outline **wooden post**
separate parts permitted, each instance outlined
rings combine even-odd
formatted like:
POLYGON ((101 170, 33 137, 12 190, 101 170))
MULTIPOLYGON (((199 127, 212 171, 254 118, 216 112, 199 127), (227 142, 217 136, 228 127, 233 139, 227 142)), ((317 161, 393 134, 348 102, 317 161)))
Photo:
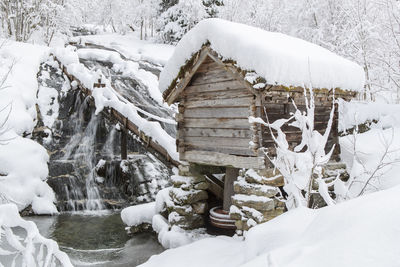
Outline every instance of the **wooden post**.
POLYGON ((234 190, 233 185, 237 178, 239 174, 239 169, 230 167, 227 167, 226 170, 225 180, 224 183, 223 208, 225 211, 229 211, 232 202, 231 199, 234 193, 234 190))
POLYGON ((124 119, 124 124, 121 129, 121 158, 122 160, 126 160, 127 158, 127 128, 126 130, 127 122, 127 118, 124 119))

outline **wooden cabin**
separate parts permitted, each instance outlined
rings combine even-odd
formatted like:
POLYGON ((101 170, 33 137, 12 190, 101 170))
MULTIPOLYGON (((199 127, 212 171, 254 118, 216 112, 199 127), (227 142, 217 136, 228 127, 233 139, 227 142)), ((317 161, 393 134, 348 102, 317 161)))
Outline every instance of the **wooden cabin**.
MULTIPOLYGON (((271 122, 283 118, 288 118, 295 109, 292 103, 293 100, 300 110, 304 110, 304 87, 288 87, 280 85, 267 85, 256 89, 245 78, 245 72, 236 67, 234 63, 222 61, 216 51, 205 45, 196 55, 193 60, 192 66, 188 67, 185 77, 171 89, 165 91, 163 95, 166 102, 170 104, 178 102, 179 113, 177 117, 178 127, 177 144, 180 160, 208 165, 227 166, 238 168, 247 168, 262 169, 269 166, 259 148, 266 148, 270 155, 274 155, 275 145, 271 135, 270 130, 258 124, 249 124, 249 116, 260 117, 271 122)), ((323 132, 326 128, 332 106, 333 89, 314 89, 315 101, 315 129, 323 132)), ((296 147, 301 141, 301 133, 296 127, 286 127, 284 131, 290 144, 296 147)), ((331 148, 333 144, 338 143, 338 111, 336 107, 334 124, 330 136, 327 149, 331 148)), ((335 89, 335 97, 349 100, 355 96, 356 92, 335 89)), ((338 145, 333 157, 338 159, 340 150, 338 145)))
MULTIPOLYGON (((179 112, 176 117, 178 123, 177 148, 181 161, 209 166, 222 166, 227 168, 224 191, 224 209, 229 210, 233 193, 232 185, 238 174, 230 170, 240 168, 261 170, 271 167, 263 151, 267 150, 270 156, 275 156, 275 146, 270 130, 259 124, 249 124, 249 116, 260 117, 271 122, 283 118, 288 118, 294 110, 293 100, 301 111, 305 109, 304 84, 321 85, 313 88, 315 103, 315 129, 323 133, 326 128, 332 107, 332 97, 349 100, 355 97, 358 89, 363 87, 364 74, 362 68, 320 47, 292 37, 268 32, 248 26, 216 19, 211 19, 202 22, 186 35, 178 45, 174 54, 161 74, 160 85, 164 99, 169 105, 177 103, 179 112), (228 173, 232 175, 227 183, 228 173), (342 88, 347 85, 353 88, 342 88)), ((288 126, 283 128, 290 146, 294 147, 301 142, 301 133, 297 128, 288 126)), ((338 143, 338 111, 336 107, 333 127, 329 137, 327 149, 338 143)), ((337 144, 332 159, 339 160, 340 148, 337 144)))

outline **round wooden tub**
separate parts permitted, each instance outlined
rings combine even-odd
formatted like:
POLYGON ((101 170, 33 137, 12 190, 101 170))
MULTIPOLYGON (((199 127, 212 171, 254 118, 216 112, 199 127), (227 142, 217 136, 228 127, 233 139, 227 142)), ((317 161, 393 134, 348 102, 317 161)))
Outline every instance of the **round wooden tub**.
POLYGON ((231 219, 228 212, 224 210, 223 210, 221 206, 213 207, 210 211, 210 216, 209 214, 211 225, 212 225, 218 228, 229 229, 236 229, 235 222, 235 220, 231 219))

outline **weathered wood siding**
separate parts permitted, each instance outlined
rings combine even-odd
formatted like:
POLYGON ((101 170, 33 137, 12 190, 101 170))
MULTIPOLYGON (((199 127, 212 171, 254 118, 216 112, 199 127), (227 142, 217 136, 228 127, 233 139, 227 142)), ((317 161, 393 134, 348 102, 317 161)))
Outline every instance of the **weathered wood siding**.
POLYGON ((252 138, 248 117, 250 114, 250 107, 251 103, 254 98, 253 94, 247 89, 220 65, 210 58, 207 58, 194 75, 191 81, 184 91, 180 99, 178 123, 178 150, 181 154, 187 151, 206 151, 241 156, 255 156, 254 152, 249 148, 249 143, 252 138))
MULTIPOLYGON (((272 88, 267 92, 263 93, 262 100, 266 113, 263 112, 263 118, 266 119, 267 113, 269 122, 273 122, 278 119, 290 117, 290 113, 295 111, 295 108, 292 103, 293 99, 299 109, 303 111, 306 109, 305 106, 304 92, 302 88, 291 89, 289 92, 282 87, 277 86, 272 88)), ((315 106, 314 129, 323 134, 327 126, 329 120, 332 107, 332 100, 331 93, 322 90, 315 92, 315 106)), ((338 142, 338 109, 336 105, 334 116, 334 120, 327 144, 326 151, 330 150, 335 143, 336 145, 332 159, 337 159, 340 153, 340 148, 338 142)), ((289 144, 292 148, 298 145, 302 141, 301 131, 297 128, 289 126, 284 126, 283 129, 289 144)), ((262 133, 262 142, 264 147, 267 147, 270 154, 275 156, 275 145, 272 139, 270 130, 263 126, 262 133)), ((339 93, 335 93, 335 97, 349 100, 354 97, 354 93, 349 93, 341 92, 339 93)))

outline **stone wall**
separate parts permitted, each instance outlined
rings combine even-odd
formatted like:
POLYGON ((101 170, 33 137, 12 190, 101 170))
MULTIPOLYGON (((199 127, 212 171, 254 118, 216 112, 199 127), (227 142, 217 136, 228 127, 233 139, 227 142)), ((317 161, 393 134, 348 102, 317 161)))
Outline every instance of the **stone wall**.
POLYGON ((232 198, 232 205, 230 209, 230 214, 231 218, 236 220, 237 234, 241 234, 245 231, 254 226, 261 223, 266 222, 282 214, 285 210, 285 206, 279 186, 283 186, 283 179, 281 175, 277 175, 273 173, 273 170, 268 170, 260 171, 260 174, 251 169, 246 171, 241 170, 238 179, 234 184, 234 190, 235 194, 232 198))
POLYGON ((168 208, 168 219, 170 226, 175 225, 187 230, 190 229, 202 228, 205 224, 205 215, 207 212, 207 203, 208 195, 207 191, 208 185, 203 175, 193 175, 189 170, 189 166, 179 165, 179 175, 173 175, 171 179, 173 187, 170 191, 170 196, 173 203, 168 208))

